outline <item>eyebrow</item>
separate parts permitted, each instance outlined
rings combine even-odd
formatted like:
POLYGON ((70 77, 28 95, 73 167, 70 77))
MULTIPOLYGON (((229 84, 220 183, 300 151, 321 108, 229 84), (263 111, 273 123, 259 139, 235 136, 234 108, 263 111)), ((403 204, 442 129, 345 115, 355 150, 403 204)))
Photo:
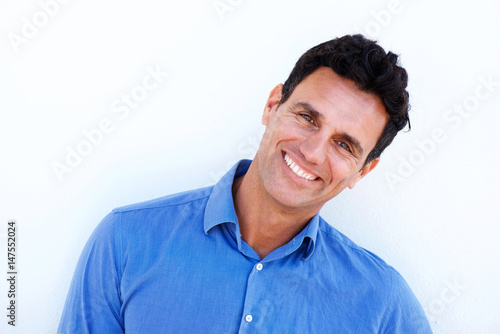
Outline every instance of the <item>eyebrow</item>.
POLYGON ((346 133, 341 133, 341 136, 345 138, 348 141, 354 146, 356 151, 358 151, 360 156, 364 155, 363 154, 363 149, 359 141, 346 133))
MULTIPOLYGON (((307 111, 308 112, 317 119, 321 120, 325 120, 323 114, 318 111, 312 106, 309 103, 305 102, 298 102, 292 105, 293 109, 297 108, 301 108, 307 111)), ((343 133, 339 134, 349 142, 351 143, 351 144, 359 154, 361 157, 363 154, 363 149, 359 141, 355 138, 348 134, 344 132, 343 133)))
POLYGON ((319 112, 307 102, 298 102, 293 105, 293 109, 297 108, 301 108, 307 111, 313 116, 318 119, 322 120, 324 119, 323 115, 319 112))

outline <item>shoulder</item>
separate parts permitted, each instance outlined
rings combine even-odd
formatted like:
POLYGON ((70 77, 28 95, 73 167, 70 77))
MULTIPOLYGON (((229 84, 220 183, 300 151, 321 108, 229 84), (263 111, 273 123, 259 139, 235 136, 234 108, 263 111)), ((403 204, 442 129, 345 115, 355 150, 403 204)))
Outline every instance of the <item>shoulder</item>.
POLYGON ((177 193, 146 201, 115 208, 111 214, 115 223, 115 233, 119 234, 123 241, 153 240, 158 239, 158 235, 171 235, 175 231, 182 233, 187 233, 193 230, 203 230, 203 219, 205 208, 213 188, 213 186, 177 193))
POLYGON ((342 274, 346 276, 352 288, 368 289, 374 292, 370 297, 370 301, 381 306, 382 313, 381 324, 387 333, 401 332, 424 333, 432 333, 425 314, 419 302, 409 286, 399 272, 375 254, 359 246, 320 217, 318 237, 323 241, 321 249, 332 259, 334 269, 337 273, 342 268, 342 274))
POLYGON ((323 257, 330 259, 332 272, 342 270, 343 274, 352 282, 353 287, 361 287, 374 289, 379 297, 387 301, 394 298, 394 293, 398 291, 405 291, 410 288, 398 272, 381 258, 375 254, 358 245, 346 236, 330 225, 320 217, 319 231, 318 237, 321 241, 321 246, 318 248, 324 253, 323 257))
POLYGON ((375 254, 358 245, 345 235, 329 224, 320 216, 318 237, 321 237, 326 252, 334 252, 343 255, 345 260, 351 262, 354 264, 364 265, 376 270, 396 272, 392 267, 388 265, 385 261, 375 254))
POLYGON ((120 207, 113 209, 112 213, 125 213, 136 212, 144 210, 150 210, 161 209, 183 205, 195 202, 206 201, 212 192, 213 186, 206 187, 192 190, 177 193, 146 201, 136 203, 120 207))
POLYGON ((106 217, 94 233, 96 237, 113 246, 121 271, 127 266, 138 261, 146 262, 161 255, 160 251, 165 250, 167 244, 173 246, 184 240, 189 240, 198 235, 204 235, 203 228, 203 220, 206 204, 211 193, 212 187, 207 187, 173 194, 150 200, 116 208, 106 217), (108 233, 101 233, 102 229, 107 229, 108 233), (144 254, 148 254, 148 260, 144 254))

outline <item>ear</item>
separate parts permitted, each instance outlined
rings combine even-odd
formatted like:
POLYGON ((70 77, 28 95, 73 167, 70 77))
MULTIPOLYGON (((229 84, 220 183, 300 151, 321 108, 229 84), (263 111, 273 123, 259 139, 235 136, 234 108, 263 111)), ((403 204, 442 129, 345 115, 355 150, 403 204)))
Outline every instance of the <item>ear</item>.
POLYGON ((356 183, 360 180, 377 166, 380 160, 380 157, 377 158, 371 161, 365 166, 358 173, 348 186, 351 189, 353 189, 356 183))
POLYGON ((272 89, 269 96, 265 106, 262 118, 262 124, 266 126, 267 126, 272 115, 276 109, 282 96, 282 92, 283 84, 278 84, 277 86, 272 89))

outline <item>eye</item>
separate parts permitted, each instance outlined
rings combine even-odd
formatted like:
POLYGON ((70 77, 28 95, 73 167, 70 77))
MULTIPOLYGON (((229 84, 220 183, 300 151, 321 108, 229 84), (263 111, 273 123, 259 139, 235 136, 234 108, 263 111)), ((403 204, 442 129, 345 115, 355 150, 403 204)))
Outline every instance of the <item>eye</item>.
POLYGON ((301 115, 304 119, 312 124, 314 124, 314 120, 313 119, 310 115, 305 114, 301 114, 301 115))
POLYGON ((349 145, 344 142, 338 141, 337 143, 338 143, 340 147, 341 145, 341 147, 349 152, 351 152, 351 150, 349 146, 349 145))

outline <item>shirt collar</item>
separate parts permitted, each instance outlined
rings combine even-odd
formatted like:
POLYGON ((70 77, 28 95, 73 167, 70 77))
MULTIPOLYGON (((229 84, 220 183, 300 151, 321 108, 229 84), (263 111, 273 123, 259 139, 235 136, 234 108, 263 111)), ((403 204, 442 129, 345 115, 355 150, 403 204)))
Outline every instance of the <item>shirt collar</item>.
MULTIPOLYGON (((214 186, 207 203, 204 218, 204 230, 206 235, 214 227, 223 223, 234 223, 236 227, 236 236, 239 250, 241 251, 241 236, 239 232, 238 219, 235 211, 232 193, 232 186, 234 179, 246 174, 252 161, 244 159, 235 164, 214 186)), ((312 254, 314 250, 319 227, 319 213, 317 213, 300 233, 289 242, 285 247, 285 254, 287 255, 293 252, 300 247, 307 237, 309 242, 303 259, 308 259, 312 254)))
MULTIPOLYGON (((305 260, 309 259, 313 252, 315 248, 317 233, 318 235, 319 225, 319 211, 310 221, 308 224, 301 233, 304 232, 303 239, 308 238, 310 239, 309 243, 303 258, 305 260)), ((300 234, 296 237, 300 236, 300 234)))
POLYGON ((232 186, 234 179, 243 175, 247 172, 252 160, 241 160, 233 166, 214 186, 206 206, 204 221, 204 229, 206 234, 215 226, 220 224, 229 222, 237 224, 238 222, 234 206, 232 191, 232 186))

